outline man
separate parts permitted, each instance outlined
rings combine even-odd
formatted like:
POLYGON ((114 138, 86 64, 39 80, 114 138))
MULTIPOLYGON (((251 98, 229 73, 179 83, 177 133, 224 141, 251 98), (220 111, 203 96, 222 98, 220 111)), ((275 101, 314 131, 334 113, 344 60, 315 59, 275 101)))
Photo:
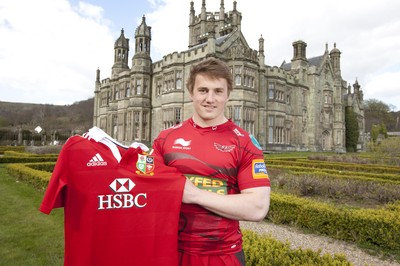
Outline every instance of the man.
POLYGON ((255 138, 225 117, 224 110, 232 89, 232 75, 229 67, 219 59, 209 58, 192 67, 187 85, 194 111, 192 118, 161 132, 154 142, 154 155, 162 157, 167 165, 175 167, 187 177, 181 210, 179 238, 180 265, 210 265, 214 266, 225 265, 245 265, 244 254, 242 248, 242 236, 239 225, 239 220, 254 221, 262 221, 269 210, 270 192, 270 184, 261 148, 255 138))

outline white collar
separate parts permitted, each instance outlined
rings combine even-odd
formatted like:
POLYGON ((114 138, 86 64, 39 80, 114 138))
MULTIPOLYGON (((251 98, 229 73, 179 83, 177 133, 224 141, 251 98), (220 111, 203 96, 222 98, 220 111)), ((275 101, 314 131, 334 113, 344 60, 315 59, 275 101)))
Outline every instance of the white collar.
POLYGON ((128 148, 118 142, 114 139, 109 136, 109 135, 99 128, 98 127, 94 127, 90 129, 89 130, 89 134, 88 132, 89 137, 95 140, 95 141, 100 142, 104 144, 109 147, 114 156, 119 163, 122 157, 117 147, 117 145, 128 148))
MULTIPOLYGON (((129 148, 128 147, 120 143, 116 140, 114 139, 106 133, 101 129, 97 127, 92 127, 89 131, 88 136, 98 142, 100 142, 104 144, 109 147, 117 161, 120 162, 120 161, 122 157, 117 147, 117 145, 122 147, 125 149, 129 148)), ((137 142, 133 142, 130 146, 131 147, 136 148, 140 147, 143 151, 147 152, 149 149, 145 144, 137 142)))

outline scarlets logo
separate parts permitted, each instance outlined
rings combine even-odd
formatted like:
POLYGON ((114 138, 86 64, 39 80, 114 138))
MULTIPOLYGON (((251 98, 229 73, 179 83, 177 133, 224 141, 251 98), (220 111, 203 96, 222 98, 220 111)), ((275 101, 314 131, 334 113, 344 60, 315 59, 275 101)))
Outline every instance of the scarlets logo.
POLYGON ((231 152, 233 149, 234 151, 235 145, 222 145, 218 143, 214 143, 214 147, 219 151, 224 152, 231 152))

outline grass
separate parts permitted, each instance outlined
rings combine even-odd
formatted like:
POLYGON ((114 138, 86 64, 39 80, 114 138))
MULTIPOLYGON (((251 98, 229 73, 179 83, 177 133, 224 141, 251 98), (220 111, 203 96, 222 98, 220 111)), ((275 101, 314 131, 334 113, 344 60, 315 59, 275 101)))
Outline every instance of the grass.
POLYGON ((3 165, 0 165, 0 248, 0 265, 4 266, 13 265, 63 265, 64 245, 64 232, 63 209, 54 210, 50 215, 43 214, 38 209, 43 197, 43 193, 36 190, 31 186, 25 183, 16 181, 14 177, 8 175, 3 165))

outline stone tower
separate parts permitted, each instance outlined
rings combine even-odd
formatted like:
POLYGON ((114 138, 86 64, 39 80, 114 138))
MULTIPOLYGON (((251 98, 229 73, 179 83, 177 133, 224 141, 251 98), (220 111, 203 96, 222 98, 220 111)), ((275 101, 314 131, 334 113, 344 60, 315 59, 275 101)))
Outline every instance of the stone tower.
POLYGON ((116 75, 117 74, 122 71, 129 69, 128 63, 129 49, 129 39, 124 36, 124 31, 122 28, 120 36, 115 42, 114 47, 114 63, 112 67, 112 76, 116 75))
POLYGON ((221 0, 220 4, 220 8, 219 12, 206 12, 206 1, 202 0, 202 5, 200 14, 196 17, 193 0, 190 3, 189 28, 189 48, 207 42, 210 34, 214 34, 214 37, 217 38, 224 36, 230 33, 235 30, 241 30, 241 23, 242 17, 241 13, 237 11, 236 7, 238 2, 234 1, 234 6, 232 11, 225 13, 224 0, 221 0))

